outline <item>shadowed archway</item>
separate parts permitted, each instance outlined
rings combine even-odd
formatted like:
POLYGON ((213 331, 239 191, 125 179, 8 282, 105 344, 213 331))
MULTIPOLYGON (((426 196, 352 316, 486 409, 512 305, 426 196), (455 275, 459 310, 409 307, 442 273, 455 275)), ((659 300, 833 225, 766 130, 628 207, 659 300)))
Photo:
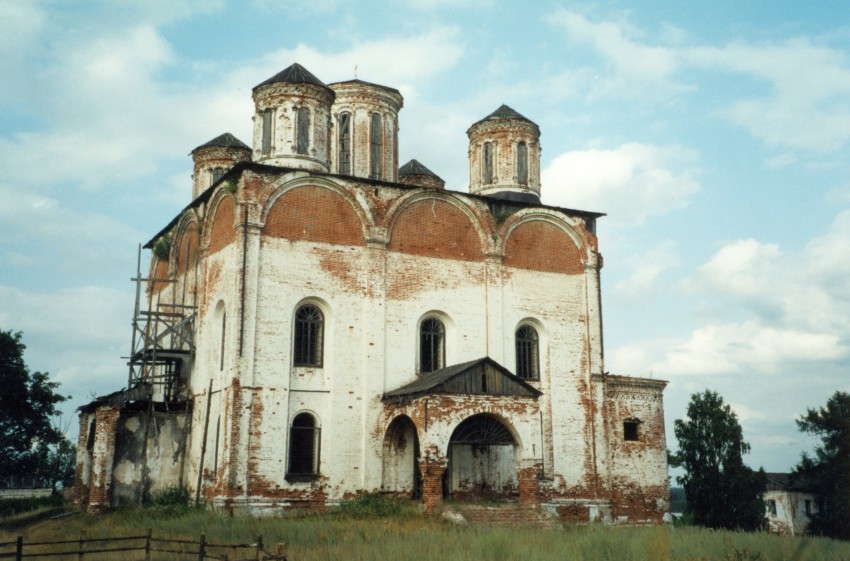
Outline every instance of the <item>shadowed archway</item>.
POLYGON ((497 416, 486 414, 477 414, 466 419, 455 428, 450 439, 448 450, 448 465, 446 481, 444 482, 446 494, 457 500, 489 500, 515 497, 518 492, 518 480, 515 464, 516 450, 518 443, 510 430, 497 416))

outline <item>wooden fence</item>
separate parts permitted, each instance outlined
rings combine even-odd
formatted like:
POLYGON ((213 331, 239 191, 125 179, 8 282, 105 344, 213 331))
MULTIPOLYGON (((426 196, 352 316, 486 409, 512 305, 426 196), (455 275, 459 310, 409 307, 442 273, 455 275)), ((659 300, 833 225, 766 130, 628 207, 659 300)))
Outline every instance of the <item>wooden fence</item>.
POLYGON ((250 544, 217 544, 206 541, 206 534, 201 534, 198 540, 185 540, 173 538, 155 538, 149 528, 146 534, 142 535, 105 538, 87 538, 86 533, 82 532, 79 539, 35 542, 25 542, 21 535, 14 541, 0 542, 0 561, 11 559, 19 561, 52 557, 60 557, 59 561, 105 561, 116 559, 122 561, 132 561, 136 560, 151 561, 170 559, 181 561, 204 561, 208 560, 231 561, 286 561, 286 544, 277 544, 275 554, 265 550, 261 535, 257 536, 256 541, 250 544), (138 552, 140 557, 131 556, 129 552, 138 552))

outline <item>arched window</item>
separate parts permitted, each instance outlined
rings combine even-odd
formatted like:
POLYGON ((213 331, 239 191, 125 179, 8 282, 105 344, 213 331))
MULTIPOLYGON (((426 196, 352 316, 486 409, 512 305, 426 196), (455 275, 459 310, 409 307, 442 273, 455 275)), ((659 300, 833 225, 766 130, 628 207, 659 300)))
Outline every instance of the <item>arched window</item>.
POLYGON ((224 173, 224 169, 220 167, 217 167, 212 169, 212 184, 216 183, 218 181, 223 177, 224 173))
POLYGON ((444 355, 445 341, 445 329, 443 324, 438 318, 427 318, 421 323, 420 330, 420 373, 426 373, 445 367, 444 355))
POLYGON ((483 155, 484 177, 484 184, 489 184, 493 183, 493 147, 491 142, 485 142, 483 148, 483 155))
POLYGON ((296 128, 296 152, 299 154, 307 154, 309 146, 309 109, 302 107, 297 109, 296 128))
POLYGON ((640 427, 639 429, 640 421, 637 419, 626 419, 623 423, 623 434, 624 440, 629 441, 636 441, 640 440, 640 427))
POLYGON ((262 113, 262 138, 261 151, 263 155, 267 155, 271 153, 272 128, 273 122, 273 109, 265 109, 262 113))
POLYGON ((517 146, 517 182, 522 185, 527 185, 528 179, 527 146, 525 142, 520 142, 517 146))
POLYGON ((220 371, 223 371, 225 354, 226 330, 226 311, 223 311, 221 315, 221 329, 220 352, 220 371))
POLYGON ((318 475, 320 462, 320 428, 315 418, 310 413, 300 413, 293 420, 290 430, 287 479, 310 478, 318 475))
POLYGON ((370 165, 370 178, 379 180, 382 179, 381 152, 382 154, 382 120, 380 114, 373 113, 371 117, 371 136, 370 165))
POLYGON ((321 311, 316 305, 308 304, 299 308, 296 313, 295 322, 294 345, 294 356, 293 365, 300 366, 321 367, 323 354, 323 327, 324 319, 321 311))
POLYGON ((351 113, 345 112, 340 114, 338 119, 339 129, 338 139, 339 163, 339 173, 347 175, 351 173, 351 129, 350 125, 351 117, 351 113))
POLYGON ((538 333, 531 325, 522 325, 516 332, 516 373, 519 378, 526 379, 535 380, 539 379, 538 333))

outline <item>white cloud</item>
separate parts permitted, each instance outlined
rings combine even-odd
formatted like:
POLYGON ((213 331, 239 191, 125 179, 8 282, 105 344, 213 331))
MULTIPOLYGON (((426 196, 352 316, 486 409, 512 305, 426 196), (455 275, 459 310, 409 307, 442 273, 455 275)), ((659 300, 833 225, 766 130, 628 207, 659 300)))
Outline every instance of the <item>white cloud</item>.
POLYGON ((721 48, 703 47, 687 50, 686 57, 692 65, 714 67, 722 71, 734 72, 754 77, 767 83, 771 90, 770 95, 736 101, 725 111, 730 119, 769 144, 797 149, 820 151, 835 151, 841 149, 850 139, 850 70, 843 52, 812 44, 808 39, 798 38, 775 44, 758 44, 732 43, 721 48))
POLYGON ((631 299, 639 298, 652 292, 659 278, 667 271, 677 266, 679 262, 677 257, 675 244, 671 241, 667 241, 635 255, 630 255, 626 258, 625 267, 631 270, 628 276, 614 286, 614 290, 617 295, 631 299))
POLYGON ((415 35, 399 36, 370 40, 358 40, 341 52, 322 51, 303 43, 292 49, 281 49, 264 56, 261 62, 239 72, 240 77, 245 75, 251 87, 280 71, 294 62, 299 62, 325 83, 353 79, 356 66, 359 79, 392 86, 404 92, 405 87, 414 89, 433 77, 454 67, 461 58, 463 51, 459 29, 441 26, 415 35))
POLYGON ((775 371, 780 364, 789 361, 823 361, 840 359, 847 356, 847 350, 836 334, 810 332, 791 328, 778 328, 755 321, 747 321, 742 323, 712 324, 699 328, 692 333, 690 339, 674 347, 662 361, 653 365, 649 368, 663 376, 724 374, 733 373, 759 375, 775 371))
POLYGON ((565 30, 569 41, 590 46, 607 65, 593 70, 594 79, 585 85, 594 92, 624 99, 670 97, 714 85, 707 74, 699 84, 684 84, 679 77, 693 69, 739 74, 765 84, 768 92, 760 96, 737 96, 719 111, 751 135, 772 146, 809 152, 835 152, 844 148, 850 140, 850 70, 845 53, 839 49, 817 44, 807 38, 796 38, 774 43, 748 43, 739 41, 720 46, 686 45, 682 33, 662 33, 669 46, 652 44, 643 32, 625 20, 592 22, 583 15, 560 8, 551 17, 551 21, 565 30))
POLYGON ((704 324, 694 329, 688 337, 675 340, 633 342, 612 352, 612 364, 625 365, 642 372, 656 372, 659 376, 736 374, 749 377, 771 372, 788 371, 801 363, 824 364, 850 357, 850 287, 846 281, 850 276, 850 209, 838 214, 824 235, 814 238, 800 252, 784 253, 779 246, 752 239, 734 240, 726 243, 701 267, 687 284, 692 294, 699 296, 703 310, 704 324))
POLYGON ((664 147, 630 142, 615 149, 593 149, 567 152, 554 158, 548 167, 542 171, 542 198, 547 204, 592 210, 606 209, 610 223, 618 225, 640 225, 650 216, 661 214, 687 206, 691 197, 701 189, 694 176, 697 172, 688 166, 698 158, 692 150, 676 146, 664 147))
POLYGON ((765 288, 763 283, 769 279, 773 268, 780 255, 779 247, 775 244, 765 244, 753 239, 745 239, 727 243, 705 264, 699 268, 698 272, 703 283, 709 283, 719 293, 730 293, 739 295, 752 296, 764 294, 765 288))
POLYGON ((23 290, 0 285, 0 329, 23 331, 23 340, 26 345, 25 360, 31 369, 50 372, 51 379, 61 383, 60 393, 73 395, 75 406, 85 403, 91 394, 104 394, 126 385, 126 363, 120 358, 129 352, 130 322, 133 311, 132 289, 129 282, 126 292, 96 286, 62 289, 46 293, 23 290))
MULTIPOLYGON (((680 66, 678 54, 675 50, 667 47, 647 44, 646 39, 641 32, 625 20, 594 23, 581 14, 564 9, 558 9, 550 18, 551 22, 565 30, 569 39, 574 42, 588 44, 602 56, 609 66, 601 68, 594 68, 592 85, 595 92, 606 96, 631 96, 668 97, 693 89, 690 85, 678 82, 673 79, 680 66)), ((665 28, 665 37, 673 36, 677 42, 682 39, 681 33, 673 33, 670 28, 665 28)))

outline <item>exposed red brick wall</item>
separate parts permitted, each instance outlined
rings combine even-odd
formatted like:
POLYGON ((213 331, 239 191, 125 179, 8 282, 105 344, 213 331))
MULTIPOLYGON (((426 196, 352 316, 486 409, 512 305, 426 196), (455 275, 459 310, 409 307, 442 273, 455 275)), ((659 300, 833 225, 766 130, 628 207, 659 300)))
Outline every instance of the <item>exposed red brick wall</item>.
POLYGON ((519 502, 527 506, 537 506, 540 502, 539 494, 540 490, 540 482, 539 478, 540 466, 535 466, 518 470, 519 502))
POLYGON ((476 261, 482 259, 482 250, 480 238, 472 222, 460 209, 446 202, 432 199, 415 202, 403 210, 396 220, 390 235, 389 250, 423 256, 471 261, 476 261))
POLYGON ((442 484, 443 476, 447 468, 447 464, 446 460, 431 458, 426 458, 419 462, 420 470, 422 477, 422 499, 426 512, 433 512, 443 499, 443 486, 442 484))
POLYGON ((235 241, 236 237, 236 232, 234 228, 235 204, 233 197, 225 197, 219 204, 215 211, 210 237, 209 252, 211 254, 215 253, 235 241))
POLYGON ((506 266, 539 271, 569 274, 582 274, 584 270, 581 260, 581 254, 579 249, 568 235, 561 229, 550 223, 538 220, 523 223, 516 227, 511 233, 506 243, 503 263, 506 266))
MULTIPOLYGON (((156 259, 156 263, 153 269, 153 278, 160 279, 168 279, 168 264, 167 260, 155 258, 156 259)), ((151 290, 152 294, 156 294, 168 286, 169 282, 151 282, 151 290)))
POLYGON ((277 199, 268 213, 263 231, 263 235, 294 240, 306 240, 333 244, 359 246, 364 245, 363 229, 359 218, 352 207, 341 195, 328 189, 311 186, 304 186, 290 190, 277 199))
POLYGON ((177 257, 177 274, 180 275, 184 273, 192 267, 194 263, 198 245, 199 237, 197 227, 197 222, 192 221, 188 224, 184 230, 179 240, 179 245, 177 257))
POLYGON ((110 506, 110 492, 112 485, 112 474, 118 422, 120 415, 120 409, 113 407, 101 407, 96 412, 95 441, 92 462, 92 473, 88 507, 89 513, 98 513, 107 510, 110 506))

